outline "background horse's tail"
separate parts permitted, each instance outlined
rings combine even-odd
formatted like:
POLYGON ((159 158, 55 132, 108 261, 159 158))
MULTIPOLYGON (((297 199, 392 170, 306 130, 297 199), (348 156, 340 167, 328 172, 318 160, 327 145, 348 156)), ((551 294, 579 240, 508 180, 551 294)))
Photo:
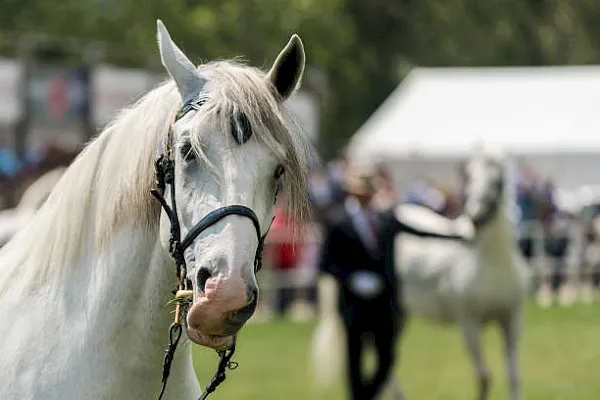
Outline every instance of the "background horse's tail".
POLYGON ((66 167, 58 167, 47 172, 34 181, 25 191, 21 197, 16 208, 22 210, 24 209, 29 210, 35 210, 39 209, 50 194, 67 169, 66 167))
POLYGON ((338 300, 339 286, 336 280, 332 277, 328 275, 324 275, 319 278, 318 283, 319 320, 313 337, 311 350, 313 375, 314 382, 321 387, 328 386, 341 376, 342 367, 345 365, 345 339, 343 329, 342 322, 338 313, 338 300))

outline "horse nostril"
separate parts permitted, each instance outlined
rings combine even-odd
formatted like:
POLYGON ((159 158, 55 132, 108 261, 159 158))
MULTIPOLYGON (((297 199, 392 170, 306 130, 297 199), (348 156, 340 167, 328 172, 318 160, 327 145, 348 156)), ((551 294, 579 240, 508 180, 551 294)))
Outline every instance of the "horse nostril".
POLYGON ((207 268, 203 267, 201 267, 198 271, 196 276, 197 284, 198 289, 203 292, 205 291, 205 287, 207 280, 211 277, 211 273, 207 268))
POLYGON ((258 288, 254 287, 250 289, 248 289, 247 293, 248 303, 253 304, 251 303, 256 303, 258 299, 258 288))

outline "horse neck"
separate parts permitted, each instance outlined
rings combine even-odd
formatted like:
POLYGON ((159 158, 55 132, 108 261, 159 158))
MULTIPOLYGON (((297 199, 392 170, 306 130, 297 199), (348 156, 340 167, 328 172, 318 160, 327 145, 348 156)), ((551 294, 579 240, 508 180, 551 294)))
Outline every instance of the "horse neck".
POLYGON ((157 232, 150 233, 128 228, 117 231, 110 239, 106 247, 91 264, 102 270, 87 281, 88 285, 88 304, 107 318, 104 323, 119 327, 121 334, 139 338, 139 343, 144 346, 156 342, 165 342, 164 333, 169 324, 169 310, 164 307, 174 284, 174 273, 169 264, 157 239, 157 232))
MULTIPOLYGON (((84 343, 82 347, 86 349, 106 349, 100 354, 87 350, 88 354, 79 355, 87 366, 94 364, 111 366, 103 369, 93 367, 93 378, 105 388, 100 390, 104 398, 128 398, 133 394, 140 398, 154 398, 160 389, 161 371, 165 349, 169 341, 169 327, 172 321, 171 307, 165 307, 171 296, 171 292, 176 284, 174 265, 159 243, 157 231, 144 231, 140 229, 122 228, 111 237, 104 251, 91 260, 80 263, 69 281, 65 282, 65 290, 73 290, 73 286, 78 288, 78 296, 72 295, 68 297, 82 298, 83 314, 87 315, 77 335, 84 343), (97 271, 89 271, 90 263, 97 271)), ((173 361, 167 396, 173 397, 197 394, 197 381, 193 370, 189 345, 183 332, 180 346, 173 361)))
POLYGON ((512 259, 513 253, 516 249, 514 230, 512 224, 507 215, 506 202, 503 198, 495 213, 494 217, 479 229, 477 242, 480 250, 480 257, 485 259, 489 258, 489 262, 485 262, 486 265, 495 265, 499 263, 507 264, 508 263, 512 264, 512 259))
MULTIPOLYGON (((155 396, 160 382, 160 372, 166 346, 169 339, 168 331, 173 318, 172 309, 165 306, 172 297, 171 293, 177 284, 174 262, 160 244, 159 223, 160 207, 150 194, 152 178, 152 161, 155 150, 150 148, 150 156, 140 162, 140 168, 121 171, 114 169, 119 163, 119 152, 107 151, 108 156, 102 160, 100 169, 105 176, 99 175, 98 198, 91 201, 94 205, 90 214, 96 221, 100 215, 107 223, 91 223, 90 246, 95 249, 91 260, 82 263, 89 270, 83 275, 90 274, 89 266, 101 271, 90 284, 87 293, 94 293, 94 298, 89 300, 96 310, 88 310, 89 315, 102 315, 106 319, 90 330, 89 335, 99 331, 107 332, 103 338, 108 342, 97 345, 115 348, 114 360, 105 360, 111 365, 122 366, 119 372, 116 367, 106 381, 117 379, 114 392, 108 397, 119 398, 131 397, 130 381, 145 381, 139 398, 151 398, 155 396), (107 179, 110 175, 121 172, 120 179, 107 179), (124 352, 128 355, 126 363, 121 359, 124 352), (111 191, 123 194, 119 196, 110 195, 111 191), (147 170, 149 178, 142 174, 147 170)), ((179 349, 172 365, 171 388, 167 395, 173 397, 187 396, 190 392, 197 393, 197 383, 191 361, 191 351, 179 349)), ((139 152, 149 151, 140 148, 139 152)))
MULTIPOLYGON (((150 387, 160 382, 160 373, 164 353, 169 337, 168 333, 173 315, 170 307, 164 307, 171 297, 171 292, 175 286, 176 276, 174 265, 159 243, 157 231, 149 232, 140 230, 132 234, 131 230, 124 229, 114 235, 109 244, 109 248, 98 258, 106 260, 104 276, 94 286, 95 295, 92 301, 97 310, 90 315, 104 315, 107 319, 91 331, 97 332, 101 329, 110 329, 116 336, 107 334, 108 345, 127 353, 127 368, 119 373, 131 372, 136 378, 145 375, 150 387)), ((173 361, 171 387, 176 390, 186 389, 185 382, 193 373, 191 366, 191 352, 180 349, 173 361)), ((130 392, 124 387, 124 394, 130 392)), ((155 388, 149 392, 157 393, 155 388)), ((196 384, 195 377, 191 385, 196 384)), ((185 342, 183 336, 181 342, 185 342)))

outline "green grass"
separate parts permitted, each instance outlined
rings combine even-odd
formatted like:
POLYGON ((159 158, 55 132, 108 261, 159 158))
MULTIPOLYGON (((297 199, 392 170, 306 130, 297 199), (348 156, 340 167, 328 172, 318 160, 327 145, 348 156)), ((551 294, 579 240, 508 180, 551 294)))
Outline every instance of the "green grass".
MULTIPOLYGON (((521 344, 521 357, 523 398, 530 400, 600 400, 600 303, 592 305, 579 305, 569 308, 555 308, 542 310, 531 304, 527 309, 525 331, 521 344)), ((227 373, 227 379, 210 398, 215 399, 322 399, 333 400, 346 398, 344 382, 340 381, 331 389, 321 393, 311 385, 308 361, 308 349, 315 323, 295 324, 285 321, 249 324, 240 334, 235 360, 240 364, 238 369, 227 373)), ((402 351, 394 373, 400 378, 408 398, 416 400, 462 400, 475 398, 475 382, 470 361, 467 356, 456 328, 442 328, 414 320, 409 327, 401 345, 402 351)), ((488 329, 485 335, 485 352, 492 375, 492 399, 508 399, 501 341, 495 329, 488 329)), ((217 355, 212 351, 195 346, 195 361, 201 384, 205 385, 217 366, 217 355)))

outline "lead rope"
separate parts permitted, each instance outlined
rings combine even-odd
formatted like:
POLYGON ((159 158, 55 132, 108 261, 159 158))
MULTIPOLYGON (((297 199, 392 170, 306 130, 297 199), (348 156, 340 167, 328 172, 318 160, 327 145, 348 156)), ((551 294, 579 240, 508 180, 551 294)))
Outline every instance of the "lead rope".
MULTIPOLYGON (((176 306, 174 320, 169 329, 169 344, 165 352, 165 356, 163 361, 162 382, 162 387, 159 395, 158 400, 162 400, 170 373, 171 366, 174 355, 182 333, 181 318, 181 301, 176 297, 177 301, 176 306)), ((178 269, 180 273, 178 288, 178 293, 184 289, 184 283, 186 271, 185 265, 184 263, 183 267, 179 266, 178 269)))
POLYGON ((236 369, 238 367, 238 363, 231 360, 235 351, 235 344, 236 338, 234 335, 234 344, 229 349, 223 350, 216 350, 220 358, 219 364, 217 370, 212 378, 207 385, 204 391, 198 400, 204 400, 208 397, 210 393, 214 392, 217 387, 226 379, 225 373, 227 369, 232 370, 236 369))

